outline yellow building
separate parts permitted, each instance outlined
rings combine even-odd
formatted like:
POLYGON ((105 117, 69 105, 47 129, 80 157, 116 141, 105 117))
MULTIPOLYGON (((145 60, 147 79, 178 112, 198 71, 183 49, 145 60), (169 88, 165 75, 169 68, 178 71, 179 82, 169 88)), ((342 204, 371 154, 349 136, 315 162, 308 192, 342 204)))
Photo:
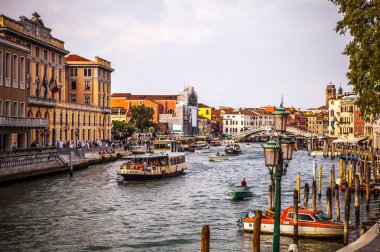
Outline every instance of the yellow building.
MULTIPOLYGON (((81 96, 79 101, 72 102, 68 99, 74 93, 69 89, 71 83, 65 82, 65 80, 70 81, 72 76, 67 76, 66 67, 69 73, 71 67, 82 74, 83 67, 82 64, 65 66, 65 62, 64 57, 70 52, 65 49, 63 41, 53 37, 51 34, 51 29, 45 26, 39 15, 35 12, 30 20, 22 15, 18 21, 0 14, 0 32, 9 39, 26 44, 29 51, 26 61, 26 67, 27 77, 26 81, 27 95, 27 116, 30 118, 46 118, 46 129, 36 129, 32 131, 27 141, 28 147, 33 140, 43 145, 56 144, 56 141, 76 140, 106 138, 110 138, 110 109, 103 100, 99 101, 98 94, 102 95, 100 99, 105 99, 110 92, 110 75, 102 78, 101 82, 107 82, 106 87, 107 91, 95 91, 96 95, 92 94, 92 99, 89 104, 85 104, 85 98, 81 96), (49 83, 53 79, 57 84, 59 90, 55 93, 51 92, 49 83)), ((109 62, 98 58, 87 67, 95 70, 93 78, 89 83, 98 83, 97 76, 99 70, 106 68, 108 72, 112 72, 109 62)), ((95 89, 91 86, 90 90, 98 90, 98 85, 95 89)), ((83 96, 88 91, 83 89, 83 96)), ((74 76, 80 78, 82 76, 74 76)))
POLYGON ((200 103, 198 103, 198 116, 200 116, 208 119, 211 120, 212 116, 212 108, 204 104, 200 103))

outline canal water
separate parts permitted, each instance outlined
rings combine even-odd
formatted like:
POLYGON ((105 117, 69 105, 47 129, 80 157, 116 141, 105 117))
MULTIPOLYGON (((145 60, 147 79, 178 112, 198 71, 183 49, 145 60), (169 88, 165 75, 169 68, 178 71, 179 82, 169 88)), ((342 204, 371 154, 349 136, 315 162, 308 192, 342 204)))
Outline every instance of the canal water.
MULTIPOLYGON (((107 164, 97 165, 75 173, 73 178, 69 178, 68 174, 61 174, 0 187, 0 251, 200 251, 200 233, 203 225, 209 224, 211 234, 210 251, 252 251, 252 234, 243 232, 242 227, 237 225, 237 221, 243 212, 249 209, 267 209, 268 187, 270 181, 268 171, 264 165, 263 148, 257 143, 248 148, 242 143, 242 154, 228 161, 218 162, 208 162, 208 153, 186 153, 188 169, 185 175, 179 177, 157 181, 120 183, 116 174, 122 160, 107 164), (229 199, 229 192, 245 177, 254 194, 250 200, 234 202, 229 199)), ((282 209, 292 204, 292 197, 296 182, 296 172, 301 172, 301 184, 308 182, 311 186, 313 157, 308 156, 306 152, 298 151, 291 162, 287 173, 282 179, 282 209)), ((342 240, 316 239, 300 239, 301 251, 335 251, 343 246, 342 240)), ((328 173, 332 165, 339 167, 338 159, 333 160, 316 157, 316 162, 323 165, 323 180, 322 199, 317 201, 317 207, 325 210, 325 198, 328 173)), ((262 235, 261 242, 262 251, 271 251, 272 243, 272 235, 262 235)), ((292 239, 285 237, 281 237, 282 250, 286 251, 292 239)), ((344 193, 341 193, 341 209, 344 209, 344 193)), ((212 149, 223 151, 223 146, 212 149)))

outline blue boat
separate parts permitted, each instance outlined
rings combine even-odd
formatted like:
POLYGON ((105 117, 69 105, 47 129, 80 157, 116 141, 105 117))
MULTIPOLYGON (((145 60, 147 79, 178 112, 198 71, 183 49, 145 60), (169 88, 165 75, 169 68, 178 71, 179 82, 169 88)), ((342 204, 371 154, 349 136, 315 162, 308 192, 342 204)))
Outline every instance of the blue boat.
MULTIPOLYGON (((349 154, 348 156, 344 155, 340 155, 339 158, 343 160, 351 160, 351 156, 349 154)), ((353 159, 354 161, 358 159, 354 157, 352 157, 352 161, 353 159)))

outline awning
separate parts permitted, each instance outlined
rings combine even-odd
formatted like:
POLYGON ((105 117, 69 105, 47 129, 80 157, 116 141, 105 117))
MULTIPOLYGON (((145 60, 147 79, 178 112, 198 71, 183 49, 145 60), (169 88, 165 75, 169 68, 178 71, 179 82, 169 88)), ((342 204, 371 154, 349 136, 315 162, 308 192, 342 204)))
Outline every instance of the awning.
POLYGON ((344 139, 338 139, 331 141, 334 143, 346 143, 359 144, 366 140, 367 140, 368 137, 362 137, 358 138, 344 139))

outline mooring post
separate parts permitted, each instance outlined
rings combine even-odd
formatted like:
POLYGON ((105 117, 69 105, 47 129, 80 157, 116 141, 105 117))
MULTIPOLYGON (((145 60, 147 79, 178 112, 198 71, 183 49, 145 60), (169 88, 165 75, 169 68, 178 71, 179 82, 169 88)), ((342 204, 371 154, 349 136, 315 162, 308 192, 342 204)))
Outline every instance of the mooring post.
POLYGON ((326 197, 326 204, 327 214, 331 219, 332 217, 332 197, 331 188, 329 187, 327 188, 326 197))
POLYGON ((349 187, 346 188, 345 201, 345 207, 344 224, 344 244, 345 246, 348 244, 349 230, 349 220, 350 210, 351 192, 351 188, 349 187))
POLYGON ((269 185, 268 200, 268 209, 272 211, 273 209, 273 205, 272 196, 273 190, 272 185, 269 185))
POLYGON ((201 252, 209 252, 210 233, 209 227, 208 225, 204 225, 202 229, 201 238, 201 252))
POLYGON ((335 177, 335 167, 336 166, 332 165, 332 172, 331 170, 332 180, 331 188, 333 191, 333 196, 335 196, 335 190, 334 190, 336 182, 335 177))
POLYGON ((353 179, 353 166, 351 161, 350 161, 348 177, 348 183, 349 187, 352 187, 353 179))
POLYGON ((297 178, 296 185, 298 193, 298 204, 300 204, 300 196, 301 192, 300 191, 301 185, 300 172, 297 172, 297 178))
POLYGON ((354 197, 355 213, 355 217, 356 225, 357 227, 360 223, 360 211, 359 202, 359 198, 360 184, 359 177, 356 173, 355 178, 355 186, 354 197))
MULTIPOLYGON (((370 196, 370 186, 371 170, 371 166, 370 166, 367 164, 366 167, 367 165, 366 172, 366 197, 367 211, 369 210, 370 196)), ((367 163, 367 161, 365 162, 367 163)))
POLYGON ((312 209, 316 209, 316 182, 315 179, 312 183, 312 209))
POLYGON ((260 236, 261 228, 262 212, 261 210, 257 210, 255 214, 254 224, 253 235, 253 252, 260 252, 260 236))
POLYGON ((73 157, 73 151, 70 149, 69 161, 70 165, 70 174, 69 172, 71 178, 73 175, 73 159, 72 161, 73 157))
POLYGON ((322 165, 319 166, 318 181, 318 197, 321 198, 322 182, 322 165))
POLYGON ((335 195, 336 211, 336 220, 340 220, 340 206, 339 191, 339 186, 337 185, 335 185, 335 195))
POLYGON ((294 192, 293 201, 294 213, 293 218, 294 224, 293 241, 294 244, 298 245, 298 192, 296 189, 294 192))
POLYGON ((309 191, 309 187, 308 183, 305 183, 304 190, 304 200, 303 204, 306 209, 308 207, 309 191))
POLYGON ((344 163, 343 159, 340 159, 340 165, 339 169, 340 181, 343 181, 344 180, 343 173, 343 163, 344 163))

